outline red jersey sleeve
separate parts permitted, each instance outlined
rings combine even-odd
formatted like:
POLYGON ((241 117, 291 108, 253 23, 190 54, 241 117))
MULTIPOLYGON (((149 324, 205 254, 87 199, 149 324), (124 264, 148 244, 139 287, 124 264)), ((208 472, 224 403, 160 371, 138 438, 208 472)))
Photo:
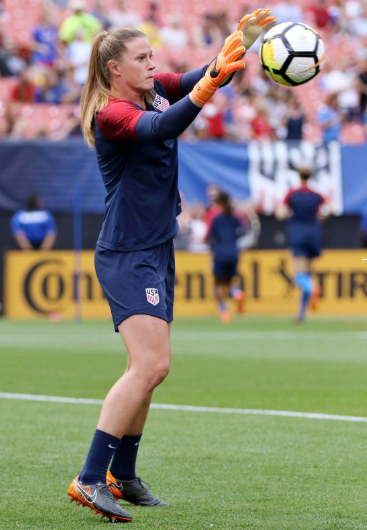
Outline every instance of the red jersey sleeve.
POLYGON ((136 142, 136 127, 139 120, 145 111, 141 110, 138 110, 132 102, 124 100, 112 100, 106 107, 96 114, 96 120, 98 128, 103 135, 109 140, 114 142, 129 141, 136 142))
POLYGON ((285 205, 290 206, 290 200, 294 192, 294 190, 290 190, 285 197, 284 202, 285 205))
POLYGON ((154 81, 161 82, 167 94, 170 105, 174 103, 181 99, 181 89, 180 85, 181 83, 181 79, 183 74, 167 73, 158 73, 154 75, 154 81))
POLYGON ((215 217, 222 213, 223 209, 222 207, 218 205, 214 205, 207 211, 204 220, 207 226, 207 229, 206 238, 208 238, 211 230, 212 223, 215 217))

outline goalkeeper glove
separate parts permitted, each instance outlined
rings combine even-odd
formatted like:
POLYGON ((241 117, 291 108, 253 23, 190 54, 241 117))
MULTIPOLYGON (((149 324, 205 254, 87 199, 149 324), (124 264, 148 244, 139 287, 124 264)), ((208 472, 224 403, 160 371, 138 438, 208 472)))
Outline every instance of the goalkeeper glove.
POLYGON ((191 97, 197 102, 203 104, 210 100, 213 95, 220 86, 232 73, 245 67, 245 62, 239 58, 245 54, 245 48, 240 44, 243 36, 241 31, 236 31, 225 40, 224 46, 218 56, 208 67, 203 78, 196 84, 191 93, 191 97))
POLYGON ((278 18, 270 16, 272 12, 270 9, 258 9, 253 13, 242 18, 236 29, 242 31, 243 37, 241 44, 248 50, 254 43, 262 33, 264 30, 268 30, 271 26, 275 24, 278 18))

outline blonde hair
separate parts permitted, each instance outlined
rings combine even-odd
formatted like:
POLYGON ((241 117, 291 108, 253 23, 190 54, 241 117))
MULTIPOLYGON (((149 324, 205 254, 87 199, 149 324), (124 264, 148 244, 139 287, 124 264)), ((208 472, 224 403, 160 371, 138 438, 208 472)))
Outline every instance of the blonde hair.
MULTIPOLYGON (((95 114, 104 108, 112 97, 111 88, 110 70, 107 63, 111 60, 119 60, 123 52, 127 51, 126 44, 127 42, 136 38, 147 37, 142 31, 135 29, 125 28, 123 29, 118 29, 108 32, 104 31, 97 35, 94 40, 90 59, 88 77, 83 89, 81 99, 81 120, 83 135, 90 148, 94 148, 95 141, 94 136, 94 128, 95 130, 94 118, 95 114)), ((154 97, 154 91, 150 91, 146 96, 146 101, 153 105, 154 97)))

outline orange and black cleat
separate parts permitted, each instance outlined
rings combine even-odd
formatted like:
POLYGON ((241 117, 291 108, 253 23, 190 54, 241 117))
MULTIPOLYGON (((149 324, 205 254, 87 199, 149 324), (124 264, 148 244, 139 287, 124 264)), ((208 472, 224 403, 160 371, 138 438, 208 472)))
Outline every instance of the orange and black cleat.
POLYGON ((132 522, 132 516, 117 503, 113 494, 110 489, 110 485, 105 484, 100 482, 93 485, 84 485, 80 483, 78 475, 70 485, 68 489, 68 494, 71 502, 76 501, 77 504, 89 507, 97 514, 99 514, 102 518, 105 517, 109 518, 112 523, 132 522))
POLYGON ((321 287, 318 285, 316 285, 311 296, 311 302, 310 300, 311 310, 313 311, 317 311, 321 294, 321 287))
POLYGON ((229 324, 231 321, 231 315, 228 309, 221 309, 220 311, 220 315, 221 321, 225 324, 229 324))
POLYGON ((138 506, 144 506, 159 507, 168 506, 170 505, 152 495, 149 490, 143 485, 146 484, 150 488, 149 484, 141 480, 139 476, 134 479, 125 481, 122 481, 115 478, 109 470, 107 473, 106 480, 110 487, 116 499, 120 499, 131 503, 138 506))
POLYGON ((241 314, 245 312, 245 294, 242 290, 238 289, 233 296, 233 299, 236 301, 237 305, 237 311, 240 315, 241 314))

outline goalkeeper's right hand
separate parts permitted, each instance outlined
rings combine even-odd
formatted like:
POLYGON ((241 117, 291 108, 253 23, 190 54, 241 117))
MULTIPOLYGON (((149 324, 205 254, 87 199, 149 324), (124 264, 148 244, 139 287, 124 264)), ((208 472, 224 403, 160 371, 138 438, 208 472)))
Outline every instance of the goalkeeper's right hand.
POLYGON ((245 64, 243 59, 241 59, 245 52, 244 46, 240 45, 243 37, 242 31, 237 31, 227 37, 223 48, 215 60, 210 65, 207 69, 205 75, 195 86, 190 94, 190 97, 194 103, 204 104, 211 99, 213 95, 227 77, 236 71, 244 68, 245 64))
POLYGON ((260 36, 263 31, 268 31, 277 21, 277 17, 271 16, 272 12, 270 9, 258 9, 253 13, 249 15, 244 16, 239 23, 236 29, 242 31, 243 35, 242 44, 248 50, 260 36))

